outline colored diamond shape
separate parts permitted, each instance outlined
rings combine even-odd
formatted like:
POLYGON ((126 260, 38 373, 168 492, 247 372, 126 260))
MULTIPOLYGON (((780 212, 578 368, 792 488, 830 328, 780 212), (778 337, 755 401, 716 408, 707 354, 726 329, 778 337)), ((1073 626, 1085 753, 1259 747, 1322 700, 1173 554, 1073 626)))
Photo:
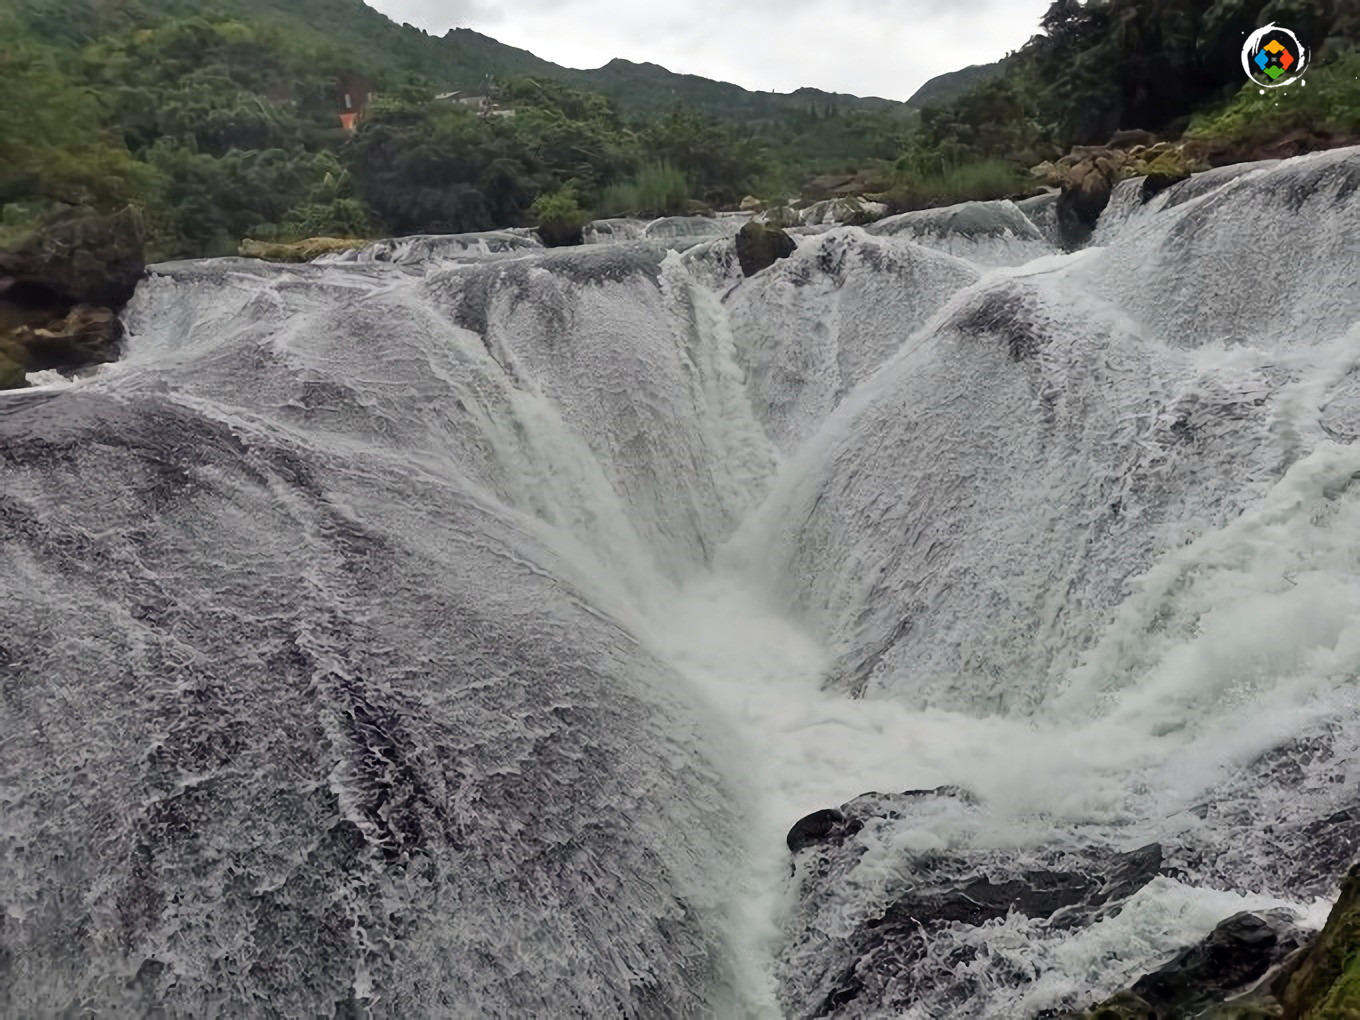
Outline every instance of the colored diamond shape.
POLYGON ((1273 39, 1263 48, 1268 52, 1273 54, 1284 49, 1284 47, 1276 40, 1273 39))
POLYGON ((1265 52, 1259 52, 1255 58, 1255 61, 1263 71, 1269 62, 1269 59, 1265 52))
POLYGON ((1273 80, 1278 78, 1285 73, 1283 69, 1277 66, 1271 66, 1265 70, 1265 73, 1273 80))
POLYGON ((1294 63, 1294 59, 1286 49, 1279 57, 1280 66, 1286 70, 1294 63))

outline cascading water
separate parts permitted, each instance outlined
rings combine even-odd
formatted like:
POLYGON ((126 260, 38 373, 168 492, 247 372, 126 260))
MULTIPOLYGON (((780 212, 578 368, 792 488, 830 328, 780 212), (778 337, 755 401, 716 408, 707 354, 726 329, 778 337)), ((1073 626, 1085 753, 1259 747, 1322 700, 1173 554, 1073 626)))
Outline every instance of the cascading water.
POLYGON ((1068 255, 1009 202, 804 235, 794 256, 745 281, 713 223, 610 224, 587 249, 546 253, 518 234, 386 243, 356 258, 293 268, 230 260, 156 266, 128 311, 129 356, 91 379, 0 399, 0 1014, 164 1009, 169 1015, 1024 1017, 1112 993, 1241 908, 1277 908, 1314 927, 1360 830, 1360 545, 1360 151, 1346 150, 1192 180, 1143 204, 1122 193, 1088 249, 1068 255), (840 828, 790 861, 783 834, 803 814, 841 804, 840 828), (1013 909, 1031 888, 1051 909, 1013 909))

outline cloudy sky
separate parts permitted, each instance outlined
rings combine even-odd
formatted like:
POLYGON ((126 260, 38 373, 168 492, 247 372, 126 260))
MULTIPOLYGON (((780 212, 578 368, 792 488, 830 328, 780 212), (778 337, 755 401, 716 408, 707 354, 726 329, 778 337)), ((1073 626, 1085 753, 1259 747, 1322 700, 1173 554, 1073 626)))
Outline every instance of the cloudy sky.
POLYGON ((989 62, 1022 45, 1033 33, 1050 0, 365 0, 390 17, 440 35, 452 27, 469 27, 568 67, 598 67, 614 57, 658 63, 673 70, 734 82, 750 89, 787 92, 806 84, 831 91, 906 99, 929 77, 975 63, 989 62))

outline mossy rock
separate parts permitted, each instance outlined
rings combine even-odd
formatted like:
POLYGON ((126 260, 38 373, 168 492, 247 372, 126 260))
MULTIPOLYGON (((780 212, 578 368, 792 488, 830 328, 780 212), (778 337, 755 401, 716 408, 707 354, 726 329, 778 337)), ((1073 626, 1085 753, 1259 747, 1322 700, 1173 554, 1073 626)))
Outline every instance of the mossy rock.
POLYGON ((27 385, 26 377, 29 360, 27 353, 22 346, 6 336, 0 336, 0 390, 24 389, 27 385))
POLYGON ((1342 888, 1342 892, 1322 932, 1290 974, 1286 983, 1276 991, 1284 1006, 1284 1016, 1293 1020, 1360 1020, 1360 863, 1351 870, 1342 888))
POLYGON ((267 242, 245 239, 239 244, 238 253, 244 257, 279 263, 305 263, 324 255, 352 251, 367 246, 370 242, 361 239, 317 237, 289 243, 267 242))

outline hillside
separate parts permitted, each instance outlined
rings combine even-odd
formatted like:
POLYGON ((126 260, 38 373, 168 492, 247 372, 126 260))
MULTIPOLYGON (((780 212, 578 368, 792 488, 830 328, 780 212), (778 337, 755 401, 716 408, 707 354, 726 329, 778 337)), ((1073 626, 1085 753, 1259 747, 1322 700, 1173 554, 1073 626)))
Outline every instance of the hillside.
POLYGON ((973 89, 1002 76, 1009 65, 1011 57, 1000 61, 981 65, 974 65, 955 71, 939 75, 929 80, 907 100, 907 105, 919 109, 942 106, 955 101, 973 89))
POLYGON ((456 28, 440 38, 409 25, 398 24, 359 0, 149 0, 14 0, 15 8, 41 39, 78 46, 118 28, 134 25, 148 18, 226 17, 252 24, 274 24, 319 48, 349 55, 366 71, 389 84, 417 74, 447 88, 477 88, 488 76, 527 75, 546 78, 608 96, 627 114, 646 115, 664 111, 677 103, 726 122, 765 123, 809 106, 844 111, 897 111, 910 116, 905 103, 804 89, 791 94, 751 91, 734 84, 674 72, 655 64, 616 59, 599 68, 583 70, 564 67, 470 29, 456 28))

